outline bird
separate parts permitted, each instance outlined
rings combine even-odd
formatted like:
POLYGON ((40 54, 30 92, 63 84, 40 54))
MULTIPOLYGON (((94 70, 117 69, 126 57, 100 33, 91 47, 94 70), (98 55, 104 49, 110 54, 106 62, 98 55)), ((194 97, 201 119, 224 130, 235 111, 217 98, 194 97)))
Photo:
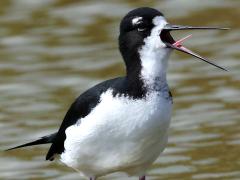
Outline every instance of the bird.
POLYGON ((130 176, 136 176, 141 180, 145 180, 147 171, 163 151, 167 145, 168 133, 172 111, 173 103, 173 98, 167 82, 167 74, 168 60, 171 53, 174 49, 191 55, 223 70, 228 70, 206 59, 183 46, 183 42, 191 36, 188 36, 177 41, 174 40, 170 33, 171 31, 184 30, 202 30, 213 29, 224 30, 228 28, 212 27, 196 27, 170 24, 159 10, 148 7, 139 7, 128 12, 123 18, 120 23, 120 32, 118 40, 119 45, 119 49, 126 67, 126 75, 121 77, 114 78, 100 83, 85 91, 72 103, 63 120, 58 131, 54 133, 40 138, 34 141, 8 149, 9 150, 30 146, 44 144, 51 144, 50 148, 46 156, 46 160, 60 159, 63 164, 76 170, 84 177, 91 180, 95 180, 100 177, 117 172, 123 172, 130 176))

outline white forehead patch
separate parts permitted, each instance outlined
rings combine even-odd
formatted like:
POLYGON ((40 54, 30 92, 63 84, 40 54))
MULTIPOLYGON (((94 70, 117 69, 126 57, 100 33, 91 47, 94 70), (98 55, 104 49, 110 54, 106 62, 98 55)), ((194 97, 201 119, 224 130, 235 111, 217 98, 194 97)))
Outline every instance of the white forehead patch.
POLYGON ((157 17, 153 18, 152 23, 154 24, 154 28, 151 30, 151 34, 150 35, 146 40, 148 39, 150 41, 151 38, 151 42, 154 43, 155 43, 156 47, 165 46, 164 42, 163 44, 159 37, 160 34, 162 30, 167 23, 167 22, 163 16, 155 16, 157 17))
POLYGON ((152 28, 150 36, 149 36, 144 39, 145 45, 145 47, 148 47, 150 49, 156 49, 154 50, 161 48, 166 47, 166 46, 161 40, 159 36, 162 30, 167 23, 166 19, 162 16, 157 16, 153 18, 152 22, 154 25, 154 27, 152 28))
POLYGON ((162 16, 155 16, 157 17, 153 18, 152 23, 156 26, 162 26, 162 27, 166 25, 167 24, 166 19, 162 16))
POLYGON ((141 17, 137 17, 133 19, 132 20, 132 24, 135 25, 140 23, 143 18, 141 17))
POLYGON ((162 30, 167 23, 167 22, 163 16, 157 16, 152 19, 152 22, 154 26, 151 30, 151 34, 144 39, 145 44, 139 50, 142 68, 141 73, 141 77, 146 85, 151 88, 164 89, 168 89, 168 87, 166 81, 166 77, 167 61, 171 51, 170 48, 165 48, 166 46, 164 42, 163 43, 160 37, 160 34, 162 30))

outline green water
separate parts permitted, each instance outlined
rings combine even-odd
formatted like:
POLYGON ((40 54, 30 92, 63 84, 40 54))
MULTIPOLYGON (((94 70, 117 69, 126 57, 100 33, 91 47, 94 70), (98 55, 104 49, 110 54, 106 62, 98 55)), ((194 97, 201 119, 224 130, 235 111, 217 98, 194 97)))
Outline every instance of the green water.
MULTIPOLYGON (((191 25, 217 25, 231 27, 230 31, 221 32, 217 31, 195 31, 192 38, 184 44, 204 56, 229 69, 228 73, 215 68, 189 56, 174 52, 170 58, 168 79, 174 98, 174 109, 170 132, 169 144, 164 152, 149 171, 148 179, 159 179, 234 180, 240 180, 240 70, 240 43, 239 32, 240 0, 203 0, 199 1, 185 0, 147 1, 141 0, 92 1, 64 0, 0 0, 0 6, 0 139, 0 145, 1 149, 25 142, 56 131, 59 126, 66 111, 73 100, 82 92, 93 85, 103 80, 124 74, 124 67, 117 46, 118 27, 120 18, 133 8, 141 6, 151 6, 163 11, 171 23, 191 25)), ((14 180, 18 179, 33 180, 76 180, 81 178, 76 172, 60 164, 45 161, 45 155, 49 147, 48 145, 0 153, 0 179, 14 180)), ((101 179, 128 179, 124 175, 116 173, 101 179)), ((173 34, 176 39, 193 32, 184 31, 173 34)))

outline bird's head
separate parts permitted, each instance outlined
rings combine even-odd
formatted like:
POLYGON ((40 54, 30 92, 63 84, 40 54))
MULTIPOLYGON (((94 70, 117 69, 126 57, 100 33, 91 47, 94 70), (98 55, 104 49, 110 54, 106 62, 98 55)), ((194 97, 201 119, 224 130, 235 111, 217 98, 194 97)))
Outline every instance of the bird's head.
MULTIPOLYGON (((171 31, 182 30, 198 30, 196 29, 205 30, 216 29, 223 30, 228 28, 208 27, 199 27, 176 25, 172 25, 167 22, 163 14, 159 11, 152 8, 145 7, 141 8, 138 8, 131 11, 123 18, 120 25, 119 46, 122 55, 124 59, 127 66, 137 60, 140 55, 142 49, 149 53, 164 54, 168 55, 171 50, 174 49, 186 53, 204 61, 221 69, 226 70, 226 69, 215 64, 188 49, 182 45, 182 41, 186 39, 185 38, 178 41, 174 40, 170 33, 171 31)), ((162 55, 162 60, 166 56, 162 55)))

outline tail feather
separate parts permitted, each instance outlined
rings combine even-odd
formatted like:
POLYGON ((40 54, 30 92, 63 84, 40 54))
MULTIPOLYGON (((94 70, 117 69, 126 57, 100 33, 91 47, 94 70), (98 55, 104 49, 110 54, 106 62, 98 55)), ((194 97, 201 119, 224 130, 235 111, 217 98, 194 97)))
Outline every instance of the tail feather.
POLYGON ((24 147, 38 145, 52 143, 54 139, 55 138, 57 133, 54 133, 46 136, 44 136, 37 140, 30 142, 17 146, 7 149, 6 151, 8 151, 24 147))

